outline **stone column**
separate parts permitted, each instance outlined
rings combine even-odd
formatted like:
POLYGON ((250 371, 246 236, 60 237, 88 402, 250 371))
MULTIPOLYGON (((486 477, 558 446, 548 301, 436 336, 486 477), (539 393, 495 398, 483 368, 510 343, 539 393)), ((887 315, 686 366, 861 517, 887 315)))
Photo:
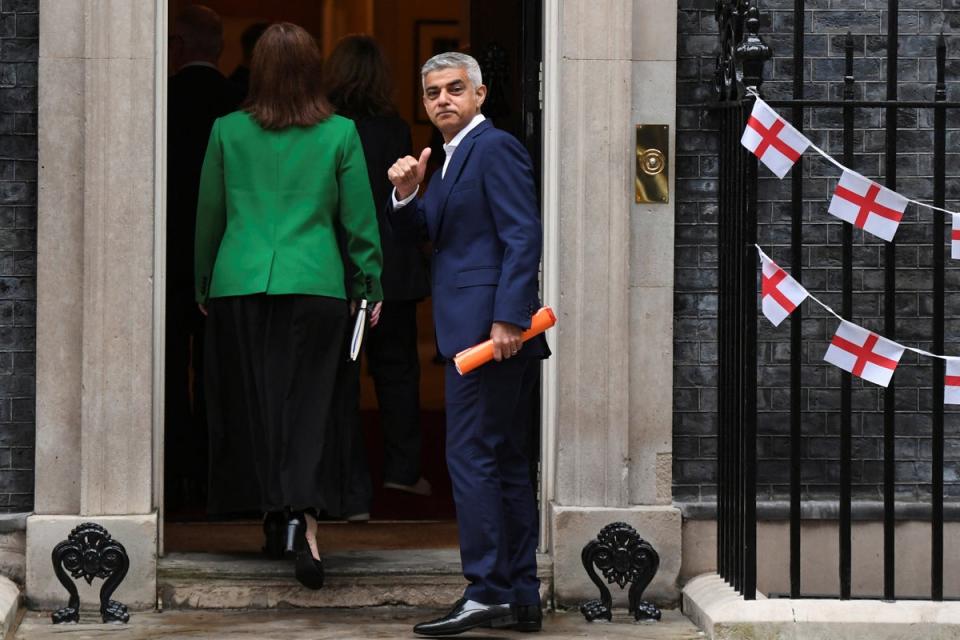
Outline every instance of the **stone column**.
MULTIPOLYGON (((166 13, 166 0, 101 0, 82 2, 40 0, 39 131, 38 291, 36 512, 27 522, 27 599, 32 606, 61 606, 66 595, 53 574, 50 558, 51 548, 81 522, 94 521, 104 525, 131 555, 131 571, 114 598, 134 607, 155 606, 157 516, 153 506, 154 258, 157 84, 157 16, 166 13)), ((81 591, 85 602, 96 602, 95 588, 81 591)))
POLYGON ((669 204, 641 205, 634 204, 635 124, 669 124, 671 142, 670 173, 673 177, 673 135, 675 127, 676 0, 612 0, 600 4, 583 0, 558 2, 559 38, 556 57, 544 63, 558 65, 555 89, 547 88, 547 96, 556 99, 558 149, 559 323, 555 341, 557 370, 555 493, 552 508, 552 543, 556 597, 567 604, 598 596, 580 564, 580 550, 605 524, 625 520, 660 552, 661 569, 646 595, 658 601, 675 601, 679 595, 674 584, 680 568, 680 512, 671 506, 673 243, 674 193, 669 204))

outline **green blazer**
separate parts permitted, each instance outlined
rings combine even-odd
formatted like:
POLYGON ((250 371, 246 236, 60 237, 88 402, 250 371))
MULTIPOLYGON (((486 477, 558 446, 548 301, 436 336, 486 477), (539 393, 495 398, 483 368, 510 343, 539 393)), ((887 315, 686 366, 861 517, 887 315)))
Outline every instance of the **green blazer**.
POLYGON ((352 264, 350 298, 382 301, 380 280, 382 261, 378 224, 364 156, 357 131, 351 120, 335 115, 311 127, 270 131, 262 129, 248 113, 239 110, 214 121, 201 174, 196 224, 195 269, 196 300, 204 304, 209 298, 255 294, 310 294, 346 299, 344 257, 352 264), (342 236, 348 256, 341 256, 337 236, 342 236))

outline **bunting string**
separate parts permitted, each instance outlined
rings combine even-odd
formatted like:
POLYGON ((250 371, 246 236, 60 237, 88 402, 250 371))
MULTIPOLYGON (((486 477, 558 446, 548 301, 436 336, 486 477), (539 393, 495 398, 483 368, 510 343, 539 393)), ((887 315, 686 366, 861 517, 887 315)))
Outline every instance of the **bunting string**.
MULTIPOLYGON (((746 148, 752 152, 781 179, 795 163, 807 148, 812 150, 846 174, 851 174, 872 185, 885 189, 846 166, 806 138, 773 109, 753 90, 748 87, 747 92, 756 98, 753 109, 741 142, 746 148)), ((887 190, 905 202, 955 217, 960 216, 960 212, 940 207, 887 190)), ((863 229, 888 241, 892 239, 892 234, 876 233, 864 219, 862 224, 856 224, 855 220, 848 220, 863 229)), ((896 231, 896 225, 893 225, 892 231, 896 231)))
MULTIPOLYGON (((960 359, 960 356, 950 356, 937 354, 891 341, 890 342, 904 349, 918 354, 919 355, 940 359, 946 361, 960 359)), ((850 323, 827 304, 808 291, 804 289, 805 297, 810 299, 838 320, 842 322, 850 323)), ((760 246, 755 244, 757 250, 762 262, 768 261, 782 271, 786 272, 778 265, 762 250, 760 246)), ((787 276, 792 280, 791 276, 787 276)))

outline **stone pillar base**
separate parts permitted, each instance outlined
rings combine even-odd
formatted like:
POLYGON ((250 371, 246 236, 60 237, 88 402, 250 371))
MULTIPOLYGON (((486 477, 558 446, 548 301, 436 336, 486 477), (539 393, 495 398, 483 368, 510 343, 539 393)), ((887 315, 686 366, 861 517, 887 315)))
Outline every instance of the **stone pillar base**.
MULTIPOLYGON (((54 574, 51 556, 54 546, 67 538, 72 529, 85 522, 93 522, 104 527, 112 537, 123 545, 130 558, 129 573, 111 597, 133 609, 143 610, 156 608, 157 598, 156 576, 158 519, 156 513, 142 515, 91 516, 33 515, 27 519, 26 586, 26 606, 31 609, 54 610, 66 605, 69 596, 54 574)), ((82 579, 76 581, 81 600, 81 609, 86 612, 99 612, 99 592, 104 580, 96 579, 90 586, 82 579)))
MULTIPOLYGON (((554 595, 557 603, 566 606, 576 606, 585 601, 598 598, 598 592, 583 568, 581 554, 583 547, 598 534, 603 527, 614 522, 624 522, 634 527, 642 538, 649 542, 660 556, 660 566, 655 578, 644 593, 644 599, 663 607, 675 607, 681 596, 677 583, 681 562, 681 535, 682 519, 680 510, 671 506, 636 506, 625 508, 593 507, 573 507, 552 505, 552 537, 554 572, 554 595)), ((615 607, 627 607, 627 589, 622 590, 616 584, 610 585, 615 607)))

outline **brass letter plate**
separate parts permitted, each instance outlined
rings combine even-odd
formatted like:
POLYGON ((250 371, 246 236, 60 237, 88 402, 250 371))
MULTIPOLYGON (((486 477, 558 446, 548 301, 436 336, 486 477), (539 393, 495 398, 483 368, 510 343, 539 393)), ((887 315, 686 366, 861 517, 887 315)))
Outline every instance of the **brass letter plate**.
POLYGON ((637 124, 636 129, 636 167, 635 190, 636 203, 667 203, 669 199, 669 125, 637 124))

